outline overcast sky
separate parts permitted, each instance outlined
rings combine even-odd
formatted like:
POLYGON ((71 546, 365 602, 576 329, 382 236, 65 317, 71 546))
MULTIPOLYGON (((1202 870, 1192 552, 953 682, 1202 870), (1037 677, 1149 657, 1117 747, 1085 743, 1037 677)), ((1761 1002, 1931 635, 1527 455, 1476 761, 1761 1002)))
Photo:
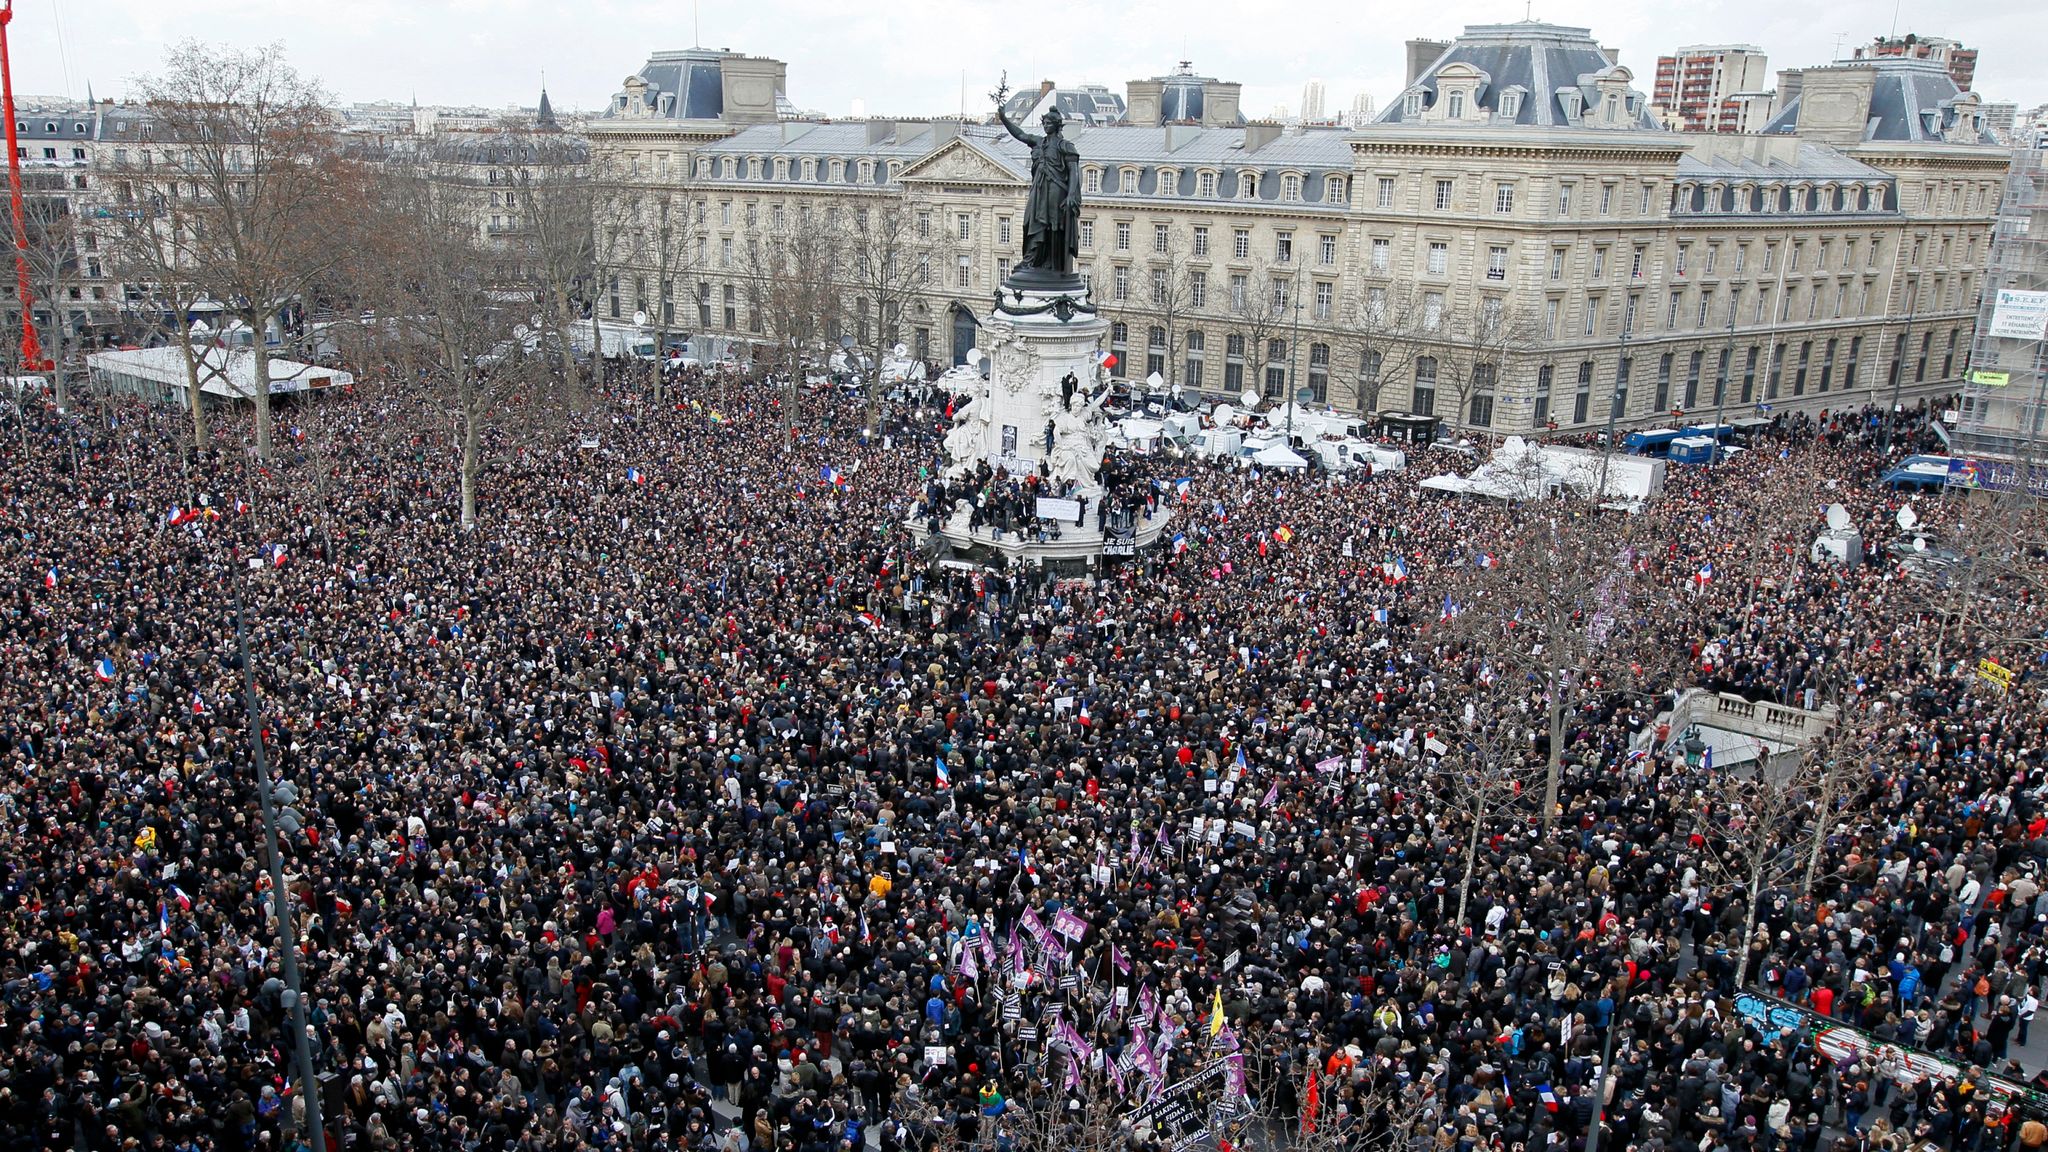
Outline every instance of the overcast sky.
MULTIPOLYGON (((252 47, 281 42, 289 59, 347 102, 417 97, 422 104, 532 104, 543 77, 557 107, 600 108, 652 50, 704 45, 787 60, 789 96, 799 107, 841 117, 861 102, 869 114, 911 116, 959 111, 979 112, 1002 71, 1018 87, 1045 78, 1122 86, 1128 79, 1163 74, 1184 58, 1203 73, 1243 83, 1246 113, 1264 116, 1283 104, 1299 110, 1304 80, 1323 80, 1329 114, 1348 109, 1361 91, 1383 107, 1403 83, 1403 40, 1453 37, 1467 23, 1522 19, 1522 3, 1463 0, 1292 0, 1105 0, 1094 4, 975 0, 708 0, 446 0, 16 0, 11 40, 15 88, 22 95, 123 96, 133 78, 156 70, 168 45, 189 36, 252 47)), ((1981 50, 1976 87, 1988 100, 2017 100, 2023 109, 2048 101, 2048 6, 2033 0, 1981 0, 1971 4, 1862 0, 1823 4, 1761 0, 1617 5, 1586 0, 1534 0, 1535 18, 1591 28, 1650 89, 1656 56, 1686 44, 1735 42, 1761 45, 1774 69, 1823 63, 1857 43, 1891 30, 1952 37, 1981 50)))

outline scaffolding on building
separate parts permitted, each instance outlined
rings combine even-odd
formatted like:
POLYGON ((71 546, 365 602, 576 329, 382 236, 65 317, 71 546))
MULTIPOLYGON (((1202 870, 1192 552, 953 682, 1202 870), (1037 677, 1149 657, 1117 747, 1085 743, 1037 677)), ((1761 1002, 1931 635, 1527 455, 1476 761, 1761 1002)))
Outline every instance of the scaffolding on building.
POLYGON ((2000 292, 2048 293, 2048 152, 2035 149, 2015 150, 1993 239, 1979 316, 1952 448, 1958 459, 2007 462, 2029 472, 2048 465, 2048 341, 1995 334, 1994 316, 2000 307, 2000 292))

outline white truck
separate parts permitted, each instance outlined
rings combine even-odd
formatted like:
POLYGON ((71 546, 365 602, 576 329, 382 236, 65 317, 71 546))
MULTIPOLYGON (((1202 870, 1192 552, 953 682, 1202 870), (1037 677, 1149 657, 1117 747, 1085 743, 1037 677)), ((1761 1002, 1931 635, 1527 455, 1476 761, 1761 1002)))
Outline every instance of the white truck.
MULTIPOLYGON (((613 321, 600 321, 596 322, 596 332, 600 345, 597 350, 601 356, 609 358, 627 358, 648 361, 659 359, 659 352, 652 334, 642 327, 613 321)), ((585 321, 568 326, 565 334, 574 353, 587 356, 592 350, 592 323, 585 321)))
POLYGON ((1244 437, 1241 430, 1231 427, 1200 429, 1189 441, 1189 447, 1192 454, 1199 458, 1221 458, 1234 457, 1240 454, 1244 445, 1244 437))

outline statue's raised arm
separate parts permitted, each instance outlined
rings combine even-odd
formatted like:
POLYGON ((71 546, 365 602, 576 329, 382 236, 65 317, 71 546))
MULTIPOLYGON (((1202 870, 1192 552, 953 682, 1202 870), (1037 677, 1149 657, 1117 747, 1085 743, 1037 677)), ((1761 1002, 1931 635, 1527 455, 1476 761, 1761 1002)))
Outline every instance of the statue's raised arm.
POLYGON ((998 107, 997 113, 1000 121, 1011 135, 1028 146, 1036 148, 1042 137, 1024 130, 1010 118, 1002 108, 998 107))

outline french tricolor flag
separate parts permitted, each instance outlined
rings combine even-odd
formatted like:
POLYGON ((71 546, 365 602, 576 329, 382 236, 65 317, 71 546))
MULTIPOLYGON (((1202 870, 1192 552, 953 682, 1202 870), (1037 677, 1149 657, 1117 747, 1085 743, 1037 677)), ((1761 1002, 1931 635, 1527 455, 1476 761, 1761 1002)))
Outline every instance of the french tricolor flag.
POLYGON ((102 657, 95 661, 93 668, 96 679, 103 683, 112 682, 116 677, 116 671, 114 661, 109 657, 102 657))
POLYGON ((1558 1098, 1550 1086, 1546 1083, 1542 1083, 1536 1086, 1536 1093, 1546 1110, 1554 1113, 1559 1111, 1560 1106, 1558 1098))
POLYGON ((59 569, 53 565, 46 573, 44 581, 46 588, 53 589, 57 587, 59 580, 59 569))
POLYGON ((636 467, 629 467, 626 472, 626 479, 631 483, 638 485, 645 484, 645 475, 641 470, 636 467))
POLYGON ((950 775, 948 765, 943 757, 935 759, 935 784, 938 789, 947 789, 950 785, 950 775))

